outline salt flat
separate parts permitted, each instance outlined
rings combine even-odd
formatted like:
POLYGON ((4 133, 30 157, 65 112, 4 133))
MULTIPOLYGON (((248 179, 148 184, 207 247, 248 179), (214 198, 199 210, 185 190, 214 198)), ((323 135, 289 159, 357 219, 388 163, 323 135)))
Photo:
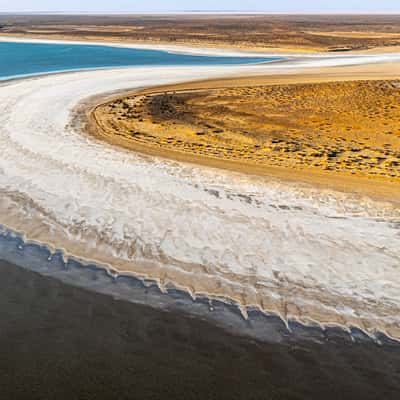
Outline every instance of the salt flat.
MULTIPOLYGON (((156 279, 162 286, 175 285, 191 292, 231 298, 243 305, 256 305, 262 309, 305 322, 315 321, 321 324, 355 325, 372 334, 376 330, 384 331, 393 337, 400 338, 400 211, 393 204, 374 201, 369 198, 238 174, 131 153, 86 136, 74 115, 78 105, 99 94, 126 89, 238 74, 274 73, 301 67, 320 66, 321 62, 312 59, 290 64, 244 67, 171 67, 133 68, 72 73, 5 82, 0 87, 0 207, 1 223, 24 234, 26 239, 42 242, 86 260, 96 261, 120 272, 131 273, 156 279)), ((394 59, 399 56, 385 56, 373 60, 394 59)), ((330 57, 330 65, 343 62, 330 57)))

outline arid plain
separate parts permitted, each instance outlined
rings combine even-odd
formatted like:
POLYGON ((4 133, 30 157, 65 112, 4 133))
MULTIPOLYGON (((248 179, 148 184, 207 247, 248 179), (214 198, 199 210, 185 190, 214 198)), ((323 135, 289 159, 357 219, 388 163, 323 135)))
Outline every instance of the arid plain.
POLYGON ((322 52, 373 51, 377 49, 391 49, 400 47, 400 17, 396 15, 232 15, 216 14, 212 15, 193 14, 189 15, 143 15, 73 16, 61 15, 43 16, 39 15, 21 16, 0 15, 1 35, 38 37, 50 39, 69 39, 95 41, 108 41, 122 43, 139 43, 182 44, 203 47, 222 47, 252 49, 263 51, 291 51, 309 53, 322 52))

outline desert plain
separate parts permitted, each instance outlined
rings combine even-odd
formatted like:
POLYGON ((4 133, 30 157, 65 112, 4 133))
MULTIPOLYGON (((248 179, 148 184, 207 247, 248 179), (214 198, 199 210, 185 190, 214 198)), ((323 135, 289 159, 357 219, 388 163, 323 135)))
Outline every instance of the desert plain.
POLYGON ((357 51, 386 51, 397 48, 400 44, 400 17, 396 15, 270 15, 197 14, 193 13, 178 15, 81 15, 77 16, 59 15, 0 15, 0 31, 2 35, 51 39, 61 39, 95 41, 105 41, 117 43, 149 43, 185 45, 200 47, 223 47, 250 50, 307 53, 325 52, 338 53, 357 51))

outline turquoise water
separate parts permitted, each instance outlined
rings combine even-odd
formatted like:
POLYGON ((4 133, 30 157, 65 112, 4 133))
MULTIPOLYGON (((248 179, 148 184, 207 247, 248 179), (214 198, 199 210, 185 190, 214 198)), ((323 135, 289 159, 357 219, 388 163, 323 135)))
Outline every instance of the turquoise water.
POLYGON ((247 64, 276 61, 280 58, 250 57, 234 57, 202 56, 168 53, 162 51, 122 48, 98 45, 24 43, 0 42, 0 79, 13 77, 74 70, 116 67, 158 65, 224 65, 247 64))

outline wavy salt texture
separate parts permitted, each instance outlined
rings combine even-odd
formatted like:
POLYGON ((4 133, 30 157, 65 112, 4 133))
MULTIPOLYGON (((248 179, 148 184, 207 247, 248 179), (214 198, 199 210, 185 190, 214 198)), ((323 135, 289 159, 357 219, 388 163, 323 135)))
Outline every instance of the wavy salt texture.
POLYGON ((0 222, 25 234, 26 238, 45 243, 81 258, 108 265, 120 272, 129 272, 155 279, 162 285, 174 284, 191 292, 231 298, 244 305, 255 305, 262 309, 304 322, 357 326, 369 333, 379 330, 400 339, 400 212, 387 204, 334 192, 258 178, 135 154, 105 144, 85 135, 72 122, 72 113, 79 102, 99 93, 248 71, 276 72, 275 67, 264 67, 138 68, 65 74, 4 83, 0 88, 0 222))

